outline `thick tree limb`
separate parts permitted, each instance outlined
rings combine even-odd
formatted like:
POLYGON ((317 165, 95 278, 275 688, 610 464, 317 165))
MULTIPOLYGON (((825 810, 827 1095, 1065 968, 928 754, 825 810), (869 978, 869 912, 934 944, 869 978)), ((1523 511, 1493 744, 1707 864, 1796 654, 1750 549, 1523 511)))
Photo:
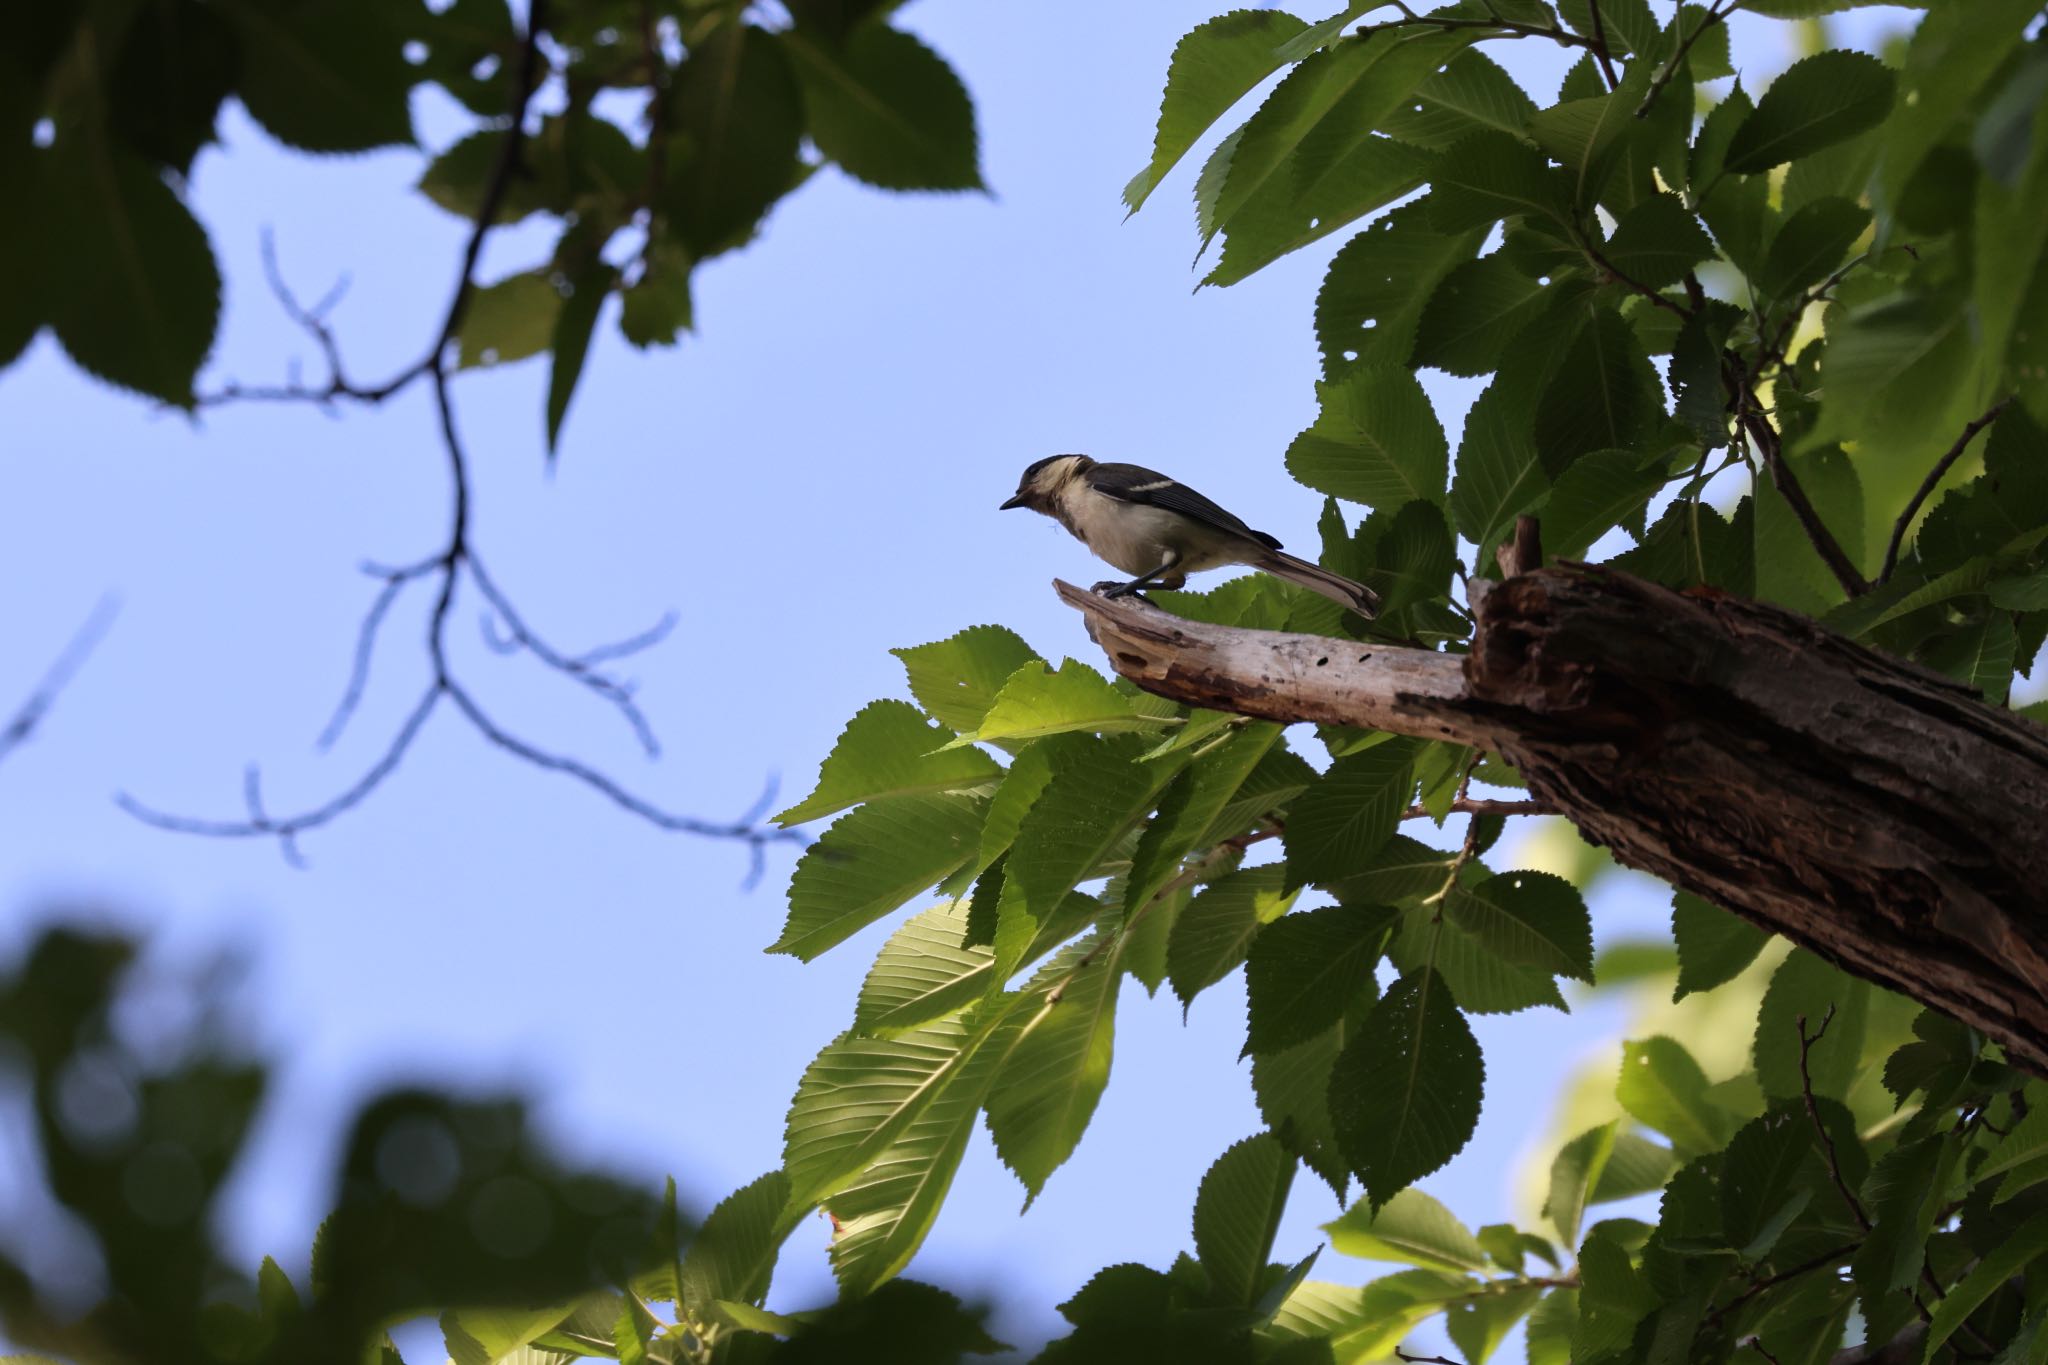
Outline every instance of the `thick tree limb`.
POLYGON ((2029 1072, 2048 1076, 2048 732, 1939 675, 1857 644, 1782 608, 1721 596, 1690 596, 1609 571, 1563 567, 1510 578, 1477 599, 1473 652, 1460 656, 1186 622, 1142 602, 1108 601, 1060 584, 1118 671, 1149 690, 1184 702, 1271 719, 1369 727, 1495 749, 1524 773, 1532 797, 1564 815, 1624 864, 1649 871, 1987 1033, 2029 1072))

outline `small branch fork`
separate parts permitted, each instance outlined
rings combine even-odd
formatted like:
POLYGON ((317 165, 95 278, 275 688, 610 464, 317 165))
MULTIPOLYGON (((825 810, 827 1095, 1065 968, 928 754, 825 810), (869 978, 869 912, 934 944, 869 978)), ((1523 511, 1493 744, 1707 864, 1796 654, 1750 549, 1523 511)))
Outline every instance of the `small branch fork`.
POLYGON ((1915 517, 1943 478, 1979 433, 1997 419, 2012 401, 2011 394, 1997 400, 1982 414, 1968 423, 1952 445, 1940 458, 1924 479, 1895 523, 1875 586, 1885 585, 1894 573, 1904 538, 1915 517))
POLYGON ((244 782, 245 819, 223 820, 168 814, 122 792, 116 802, 134 817, 168 831, 222 838, 275 837, 287 861, 301 865, 297 837, 354 809, 394 773, 437 708, 445 700, 490 744, 534 766, 572 778, 660 829, 743 842, 752 855, 747 886, 759 882, 768 844, 809 842, 801 832, 762 826, 776 794, 773 780, 751 808, 730 823, 671 813, 629 791, 612 778, 578 759, 544 750, 501 725, 485 711, 451 666, 447 637, 458 586, 466 580, 484 602, 486 642, 503 654, 524 650, 544 665, 578 683, 617 709, 651 758, 660 748, 629 684, 602 667, 658 644, 678 621, 673 612, 640 634, 575 655, 558 650, 533 629, 481 562, 470 540, 470 477, 450 391, 450 350, 476 287, 476 267, 505 195, 520 169, 527 113, 539 85, 539 43, 547 25, 547 0, 532 0, 527 30, 511 72, 513 84, 505 142, 479 202, 454 289, 433 341, 423 357, 380 384, 364 386, 348 379, 329 317, 347 281, 308 308, 284 281, 271 240, 264 239, 264 268, 285 312, 315 340, 329 371, 325 384, 306 385, 294 374, 284 386, 228 386, 199 400, 201 407, 252 401, 301 402, 332 412, 341 400, 378 405, 424 378, 430 385, 454 494, 448 541, 435 555, 398 568, 366 563, 363 571, 382 582, 361 624, 345 689, 317 744, 324 751, 338 739, 362 701, 380 631, 400 596, 417 580, 433 585, 426 642, 431 678, 379 757, 353 783, 324 803, 289 815, 272 814, 264 802, 260 770, 249 767, 244 782))
POLYGON ((118 609, 117 599, 107 596, 101 598, 26 699, 0 730, 0 761, 5 761, 15 749, 27 742, 49 711, 58 696, 69 683, 104 636, 118 609))
POLYGON ((1389 0, 1403 17, 1377 24, 1363 25, 1354 32, 1360 38, 1379 31, 1419 27, 1445 31, 1484 30, 1484 37, 1511 39, 1534 38, 1550 39, 1562 46, 1578 47, 1597 52, 1602 50, 1594 38, 1572 32, 1566 29, 1515 22, 1504 18, 1467 19, 1418 13, 1403 0, 1389 0))

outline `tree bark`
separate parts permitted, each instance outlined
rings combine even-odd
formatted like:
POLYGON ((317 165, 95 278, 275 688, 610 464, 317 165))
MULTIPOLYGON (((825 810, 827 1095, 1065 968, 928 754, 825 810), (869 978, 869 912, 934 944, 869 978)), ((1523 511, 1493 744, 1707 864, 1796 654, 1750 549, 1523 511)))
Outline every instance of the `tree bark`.
POLYGON ((1472 650, 1464 656, 1193 623, 1131 599, 1111 601, 1059 583, 1119 672, 1150 691, 1195 705, 1284 721, 1336 723, 1484 746, 1521 769, 1532 793, 1625 865, 1648 871, 1987 1033, 2026 1071, 2048 1076, 2048 732, 1946 677, 1863 646, 1784 609, 1727 596, 1681 594, 1617 572, 1571 566, 1513 576, 1478 597, 1472 650))

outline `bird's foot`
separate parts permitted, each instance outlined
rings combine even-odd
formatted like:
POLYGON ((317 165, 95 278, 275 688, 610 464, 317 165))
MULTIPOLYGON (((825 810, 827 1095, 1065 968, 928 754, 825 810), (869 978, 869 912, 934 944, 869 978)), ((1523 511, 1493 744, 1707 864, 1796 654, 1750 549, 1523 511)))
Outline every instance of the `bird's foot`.
POLYGON ((1137 597, 1144 601, 1141 583, 1112 581, 1102 581, 1093 585, 1091 591, 1111 600, 1126 597, 1137 597))

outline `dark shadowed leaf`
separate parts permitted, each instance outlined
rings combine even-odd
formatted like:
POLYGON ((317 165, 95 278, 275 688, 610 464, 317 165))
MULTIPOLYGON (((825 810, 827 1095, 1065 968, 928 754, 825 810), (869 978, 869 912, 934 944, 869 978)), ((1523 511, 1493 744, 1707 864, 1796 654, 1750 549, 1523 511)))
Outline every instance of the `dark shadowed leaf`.
POLYGON ((550 345, 552 360, 546 417, 547 439, 550 457, 557 451, 561 427, 581 374, 598 314, 617 277, 617 269, 600 261, 572 276, 570 295, 562 301, 550 345))
POLYGON ((1235 1143, 1204 1173, 1193 1213, 1193 1236, 1198 1258, 1209 1279, 1213 1303, 1250 1306, 1256 1297, 1295 1171, 1295 1160, 1271 1133, 1263 1133, 1235 1143))
POLYGON ((1390 907, 1342 905, 1286 915, 1258 931, 1247 960, 1248 1029, 1246 1051, 1255 1055, 1283 1051, 1314 1038, 1340 1019, 1361 991, 1369 986, 1397 914, 1390 907))
POLYGON ((781 34, 803 86, 806 129, 819 151, 857 178, 880 188, 899 190, 961 190, 981 187, 974 110, 965 88, 946 61, 909 33, 877 23, 859 26, 837 45, 799 28, 781 34))
POLYGON ((1371 223, 1334 256, 1316 299, 1315 326, 1326 378, 1338 380, 1353 370, 1405 366, 1415 350, 1417 364, 1441 363, 1423 358, 1418 349, 1418 323, 1428 332, 1425 305, 1434 303, 1433 285, 1476 252, 1485 232, 1481 229, 1449 234, 1436 230, 1424 200, 1400 206, 1371 223))
POLYGON ((239 37, 217 6, 190 0, 142 6, 128 27, 107 86, 108 115, 124 141, 134 150, 182 174, 187 171, 200 147, 213 140, 216 113, 240 74, 241 55, 239 37))
POLYGON ((1837 197, 1820 197, 1788 216, 1770 245, 1758 283, 1766 294, 1785 299, 1823 281, 1843 260, 1851 246, 1870 224, 1870 211, 1854 201, 1837 197))
POLYGON ((1292 804, 1283 838, 1287 854, 1287 882, 1291 886, 1339 880, 1359 870, 1393 834, 1413 792, 1413 763, 1419 745, 1414 740, 1394 739, 1335 761, 1312 788, 1292 804))
POLYGON ((727 19, 693 46, 675 76, 670 114, 674 151, 664 179, 664 209, 681 245, 699 260, 747 241, 760 217, 794 184, 804 115, 802 93, 780 45, 771 35, 749 24, 727 19))
POLYGON ((203 228, 152 167, 99 141, 72 146, 60 141, 43 162, 48 203, 47 267, 53 282, 45 297, 58 338, 78 365, 99 377, 181 406, 190 404, 193 376, 212 346, 218 316, 221 281, 203 228))
POLYGON ((348 152, 413 140, 408 96, 417 74, 404 58, 400 7, 385 3, 362 4, 349 0, 311 0, 290 4, 235 0, 225 11, 241 36, 242 64, 236 92, 252 116, 274 137, 298 149, 315 152, 348 152))
POLYGON ((1700 223, 1674 194, 1657 194, 1639 201, 1622 215, 1604 251, 1611 263, 1634 284, 1657 290, 1680 281, 1690 269, 1715 255, 1714 243, 1700 223))
POLYGON ((1775 79, 1729 141, 1723 165, 1730 173, 1753 174, 1810 154, 1878 124, 1891 109, 1896 78, 1877 58, 1858 52, 1831 49, 1800 60, 1775 79))
POLYGON ((1283 916, 1294 900, 1294 893, 1283 889, 1282 867, 1275 863, 1234 872, 1213 882, 1194 897, 1176 920, 1167 953, 1168 974, 1177 998, 1187 1007, 1198 993, 1226 976, 1245 960, 1253 939, 1262 925, 1283 916))
POLYGON ((1449 454, 1443 430, 1427 397, 1412 373, 1402 368, 1360 369, 1343 379, 1318 384, 1322 405, 1316 423, 1294 439, 1286 454, 1287 468, 1298 480, 1319 491, 1371 506, 1397 506, 1412 499, 1442 500, 1449 454))
POLYGON ((1330 1083, 1331 1113, 1342 1151, 1365 1185, 1374 1209, 1382 1207, 1399 1191, 1448 1162, 1465 1144, 1477 1124, 1485 1072, 1477 1044, 1437 973, 1427 968, 1404 976, 1387 993, 1334 1066, 1330 1083))

